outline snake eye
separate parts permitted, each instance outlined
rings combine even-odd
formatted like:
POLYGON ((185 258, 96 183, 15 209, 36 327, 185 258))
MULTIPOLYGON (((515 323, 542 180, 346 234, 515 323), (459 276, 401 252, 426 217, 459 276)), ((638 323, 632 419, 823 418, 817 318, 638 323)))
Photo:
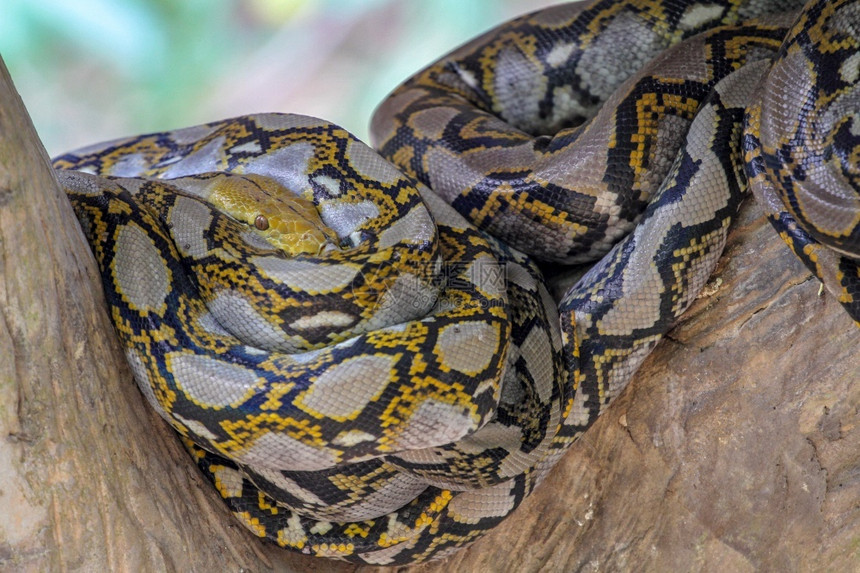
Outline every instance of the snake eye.
POLYGON ((257 229, 262 230, 267 230, 269 227, 269 223, 268 218, 261 214, 256 217, 254 224, 257 229))

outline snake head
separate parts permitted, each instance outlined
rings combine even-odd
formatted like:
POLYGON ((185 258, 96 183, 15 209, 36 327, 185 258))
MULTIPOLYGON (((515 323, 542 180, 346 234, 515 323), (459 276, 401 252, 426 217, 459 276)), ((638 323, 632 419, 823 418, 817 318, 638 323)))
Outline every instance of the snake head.
POLYGON ((327 245, 337 244, 335 233, 324 224, 313 202, 295 194, 272 178, 255 174, 242 175, 222 173, 211 178, 208 188, 208 202, 220 211, 249 226, 251 230, 288 255, 308 254, 313 255, 319 254, 327 245))

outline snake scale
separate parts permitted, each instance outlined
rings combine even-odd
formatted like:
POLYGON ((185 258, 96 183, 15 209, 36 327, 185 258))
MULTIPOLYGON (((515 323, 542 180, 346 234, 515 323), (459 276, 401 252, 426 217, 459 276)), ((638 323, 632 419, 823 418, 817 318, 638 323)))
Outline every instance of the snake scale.
POLYGON ((55 158, 55 165, 98 263, 110 312, 138 384, 151 406, 179 432, 191 454, 239 519, 256 534, 299 552, 370 564, 414 563, 445 556, 470 543, 509 515, 627 384, 640 363, 703 287, 720 256, 728 227, 749 187, 782 237, 860 325, 860 4, 844 0, 801 2, 784 0, 593 0, 547 8, 507 22, 452 52, 406 81, 380 105, 372 121, 373 150, 336 125, 299 115, 261 114, 103 143, 55 158), (584 262, 593 265, 557 302, 550 296, 543 274, 584 262))

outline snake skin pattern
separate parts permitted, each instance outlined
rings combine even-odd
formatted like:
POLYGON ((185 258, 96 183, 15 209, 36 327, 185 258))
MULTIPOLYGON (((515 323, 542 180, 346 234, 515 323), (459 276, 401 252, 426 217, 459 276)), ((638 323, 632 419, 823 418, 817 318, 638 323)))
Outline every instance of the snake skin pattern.
POLYGON ((298 115, 262 114, 103 143, 61 156, 53 161, 100 267, 108 306, 138 384, 153 408, 179 432, 193 457, 238 518, 256 535, 307 554, 378 565, 414 563, 443 557, 469 544, 509 515, 624 388, 642 361, 703 288, 721 253, 729 226, 749 185, 782 237, 860 324, 860 5, 849 1, 735 0, 597 0, 551 7, 510 21, 449 54, 405 82, 382 103, 371 123, 377 153, 334 124, 298 115), (557 303, 545 287, 544 272, 586 261, 593 264, 557 303))

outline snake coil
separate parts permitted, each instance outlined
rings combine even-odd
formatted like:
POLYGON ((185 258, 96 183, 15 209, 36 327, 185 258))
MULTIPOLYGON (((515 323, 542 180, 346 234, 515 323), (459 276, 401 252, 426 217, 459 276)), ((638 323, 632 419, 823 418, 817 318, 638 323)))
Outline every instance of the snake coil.
POLYGON ((371 123, 376 152, 334 124, 298 115, 262 114, 98 144, 55 158, 55 165, 99 265, 109 309, 142 394, 180 434, 195 460, 244 524, 256 534, 303 553, 371 564, 413 563, 445 556, 473 541, 509 515, 621 391, 646 356, 704 286, 722 251, 728 227, 749 186, 783 238, 860 325, 860 6, 847 0, 800 2, 789 0, 596 0, 552 7, 513 20, 462 46, 406 81, 381 104, 371 123), (545 272, 575 263, 593 265, 557 302, 550 296, 538 260, 545 272))

